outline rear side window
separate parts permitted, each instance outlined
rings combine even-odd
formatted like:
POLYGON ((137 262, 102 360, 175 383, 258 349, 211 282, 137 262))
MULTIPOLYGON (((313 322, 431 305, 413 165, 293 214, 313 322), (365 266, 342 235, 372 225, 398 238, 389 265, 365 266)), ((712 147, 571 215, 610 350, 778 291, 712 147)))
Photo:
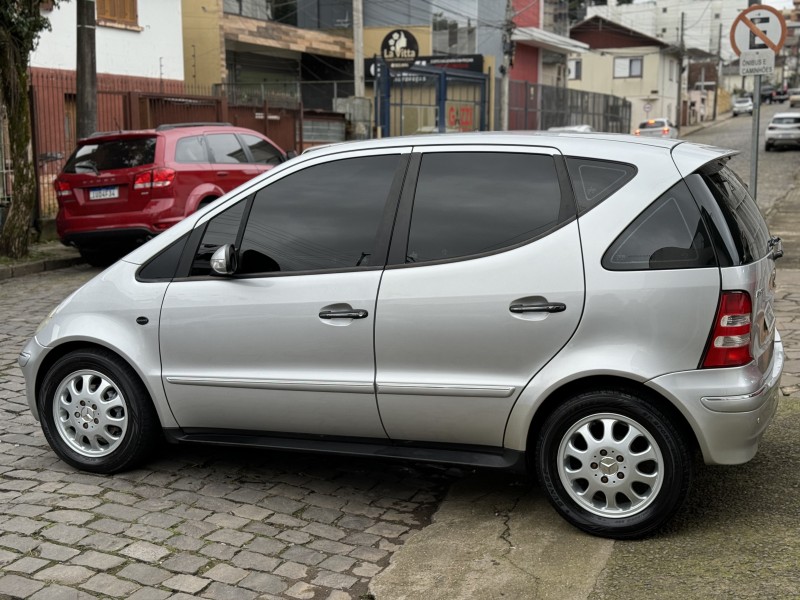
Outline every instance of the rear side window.
POLYGON ((627 227, 607 251, 602 260, 603 268, 614 271, 676 269, 699 268, 717 266, 716 259, 710 237, 700 212, 686 184, 681 180, 655 201, 627 227))
POLYGON ((769 233, 768 228, 755 202, 742 182, 732 170, 721 163, 717 162, 705 166, 687 179, 691 191, 702 208, 712 230, 721 266, 741 266, 757 261, 765 257, 769 251, 769 233))
POLYGON ((450 259, 500 250, 541 236, 574 216, 574 205, 563 199, 553 156, 516 153, 461 152, 457 153, 432 153, 423 155, 415 196, 405 262, 410 263, 450 259))
POLYGON ((609 197, 628 183, 637 174, 637 169, 632 165, 618 162, 572 157, 567 157, 566 161, 569 174, 575 194, 579 215, 583 214, 609 197))
POLYGON ((177 141, 175 155, 175 161, 179 163, 208 163, 209 161, 202 136, 189 136, 177 141))
POLYGON ((79 173, 131 168, 154 164, 157 137, 130 138, 86 143, 78 147, 69 159, 64 168, 64 173, 79 173))

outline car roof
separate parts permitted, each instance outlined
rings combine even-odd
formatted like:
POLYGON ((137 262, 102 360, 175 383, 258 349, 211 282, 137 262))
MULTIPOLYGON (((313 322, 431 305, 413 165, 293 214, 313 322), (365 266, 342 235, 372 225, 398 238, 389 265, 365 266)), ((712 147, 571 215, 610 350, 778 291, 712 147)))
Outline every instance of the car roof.
POLYGON ((124 130, 97 132, 86 138, 82 138, 77 142, 80 144, 117 139, 136 138, 148 136, 177 136, 196 135, 216 131, 234 132, 263 135, 256 131, 226 123, 188 123, 186 124, 162 125, 154 129, 124 130))
POLYGON ((787 112, 777 113, 773 115, 772 119, 780 118, 795 117, 800 117, 800 112, 794 111, 796 112, 787 112))

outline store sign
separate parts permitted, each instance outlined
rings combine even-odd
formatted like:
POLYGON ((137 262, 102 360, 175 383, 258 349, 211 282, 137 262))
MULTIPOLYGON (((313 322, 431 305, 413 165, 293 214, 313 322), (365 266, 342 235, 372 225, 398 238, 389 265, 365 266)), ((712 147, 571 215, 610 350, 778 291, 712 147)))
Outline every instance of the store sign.
POLYGON ((389 32, 384 38, 381 45, 381 56, 392 69, 405 69, 411 67, 419 54, 419 47, 416 38, 410 31, 403 29, 399 29, 389 32))
MULTIPOLYGON (((431 67, 447 69, 460 70, 482 73, 484 65, 484 57, 481 55, 458 55, 454 56, 419 56, 409 65, 400 68, 421 67, 431 67)), ((365 59, 365 72, 374 78, 377 73, 374 58, 365 59)), ((428 81, 425 75, 417 75, 418 82, 428 81)), ((404 81, 409 82, 410 73, 404 73, 403 76, 404 81)))

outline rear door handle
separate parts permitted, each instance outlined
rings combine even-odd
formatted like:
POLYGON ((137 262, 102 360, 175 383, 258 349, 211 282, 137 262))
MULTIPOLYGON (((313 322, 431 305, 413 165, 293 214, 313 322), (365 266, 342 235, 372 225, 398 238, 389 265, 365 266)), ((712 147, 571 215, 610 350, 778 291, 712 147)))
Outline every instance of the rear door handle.
POLYGON ((528 304, 516 303, 510 305, 509 311, 516 314, 523 313, 541 312, 554 313, 562 312, 566 310, 566 305, 563 303, 554 303, 528 304))
POLYGON ((362 319, 368 317, 368 311, 363 309, 349 309, 347 310, 324 310, 319 313, 319 318, 324 319, 362 319))
POLYGON ((221 177, 228 176, 230 172, 226 171, 218 171, 216 174, 221 177))

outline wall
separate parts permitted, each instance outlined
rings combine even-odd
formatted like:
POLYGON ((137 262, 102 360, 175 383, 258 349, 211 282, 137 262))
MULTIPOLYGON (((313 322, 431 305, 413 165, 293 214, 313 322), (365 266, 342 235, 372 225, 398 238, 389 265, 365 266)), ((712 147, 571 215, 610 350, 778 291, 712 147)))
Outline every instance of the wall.
POLYGON ((196 0, 182 0, 184 72, 187 84, 194 85, 207 86, 221 82, 225 66, 225 54, 223 50, 223 42, 221 34, 221 21, 222 9, 221 0, 205 0, 201 3, 196 0))
MULTIPOLYGON (((97 72, 127 76, 183 80, 184 76, 181 9, 180 0, 138 0, 138 31, 113 27, 98 26, 96 30, 97 72)), ((53 30, 42 33, 37 49, 31 54, 31 66, 51 69, 76 70, 76 48, 77 2, 63 2, 48 14, 53 30)))

